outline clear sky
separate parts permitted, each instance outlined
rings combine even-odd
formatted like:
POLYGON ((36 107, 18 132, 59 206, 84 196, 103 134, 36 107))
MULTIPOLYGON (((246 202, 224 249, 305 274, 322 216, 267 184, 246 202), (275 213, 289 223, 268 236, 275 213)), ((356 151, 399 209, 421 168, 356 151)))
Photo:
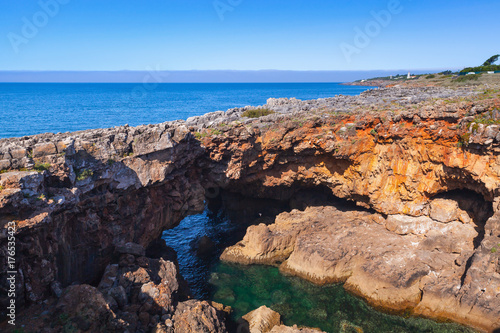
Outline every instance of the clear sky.
POLYGON ((491 55, 500 53, 498 40, 500 0, 369 0, 146 0, 0 0, 0 70, 146 70, 153 68, 164 70, 207 70, 222 69, 245 70, 273 69, 290 70, 354 70, 460 68, 471 65, 479 65, 491 55), (390 12, 390 17, 382 14, 377 21, 373 13, 390 12), (366 36, 359 37, 359 30, 366 36))

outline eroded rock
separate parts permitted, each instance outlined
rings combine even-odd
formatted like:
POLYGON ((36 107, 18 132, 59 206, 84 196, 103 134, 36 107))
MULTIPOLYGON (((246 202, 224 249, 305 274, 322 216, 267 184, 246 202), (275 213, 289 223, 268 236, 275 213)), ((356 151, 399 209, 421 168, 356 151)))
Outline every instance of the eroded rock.
POLYGON ((365 298, 373 305, 400 311, 412 310, 419 314, 434 315, 441 310, 440 316, 478 327, 494 327, 499 324, 500 304, 493 296, 500 284, 494 277, 493 264, 489 283, 495 281, 488 289, 492 294, 482 297, 476 293, 481 289, 469 288, 478 282, 470 280, 462 281, 464 275, 481 274, 472 267, 484 265, 476 262, 485 251, 476 252, 471 269, 464 262, 474 254, 474 240, 477 235, 473 224, 464 224, 458 221, 445 223, 437 222, 427 217, 389 216, 387 220, 381 223, 381 217, 376 214, 362 211, 340 211, 333 207, 310 207, 303 211, 279 214, 274 225, 248 228, 245 238, 238 244, 225 250, 221 259, 241 263, 262 263, 262 257, 269 263, 285 260, 280 267, 281 271, 299 276, 319 284, 344 282, 345 288, 365 298), (476 312, 466 315, 472 305, 465 305, 464 299, 481 299, 486 308, 473 307, 476 312), (439 299, 447 301, 440 304, 439 299))
POLYGON ((189 300, 179 304, 177 308, 173 319, 174 325, 174 332, 179 333, 226 333, 226 327, 223 319, 223 315, 206 301, 189 300))
POLYGON ((265 333, 270 332, 272 328, 281 324, 280 314, 265 306, 262 306, 257 309, 250 312, 242 317, 242 321, 245 323, 240 324, 240 330, 242 333, 246 332, 253 333, 265 333), (242 328, 244 324, 245 328, 242 328), (249 328, 246 328, 247 324, 249 328))

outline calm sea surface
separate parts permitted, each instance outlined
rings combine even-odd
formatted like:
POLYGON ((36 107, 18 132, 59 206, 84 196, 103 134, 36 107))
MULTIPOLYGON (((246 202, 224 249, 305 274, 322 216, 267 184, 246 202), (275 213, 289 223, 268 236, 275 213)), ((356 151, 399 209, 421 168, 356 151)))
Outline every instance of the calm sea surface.
POLYGON ((182 119, 220 110, 225 111, 229 108, 265 104, 269 97, 295 97, 302 100, 329 97, 339 94, 348 95, 357 95, 369 87, 344 86, 337 83, 243 83, 239 84, 201 83, 167 83, 163 84, 109 83, 0 83, 0 138, 22 136, 48 132, 63 132, 97 128, 104 128, 128 124, 132 126, 159 123, 172 120, 182 119))

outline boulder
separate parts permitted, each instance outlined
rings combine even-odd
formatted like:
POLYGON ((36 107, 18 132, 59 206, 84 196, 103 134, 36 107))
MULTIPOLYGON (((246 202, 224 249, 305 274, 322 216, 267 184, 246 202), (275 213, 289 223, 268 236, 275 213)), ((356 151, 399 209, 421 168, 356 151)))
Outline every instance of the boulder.
POLYGON ((206 301, 190 300, 178 304, 173 320, 174 324, 174 332, 179 333, 223 333, 227 332, 225 324, 223 319, 223 315, 208 303, 206 301))
MULTIPOLYGON (((318 329, 312 328, 306 328, 302 327, 300 328, 295 325, 292 327, 282 325, 278 326, 274 326, 270 333, 326 333, 318 329)), ((363 332, 358 332, 361 333, 363 332)))
POLYGON ((57 305, 56 309, 60 313, 59 318, 64 318, 62 324, 69 329, 85 331, 92 332, 108 332, 111 322, 115 317, 115 315, 107 303, 103 295, 95 288, 89 285, 77 285, 66 288, 57 305))
POLYGON ((415 217, 404 215, 389 215, 386 221, 386 228, 391 231, 401 235, 411 234, 420 235, 424 235, 430 230, 435 227, 437 223, 429 217, 425 216, 419 217, 415 217))
POLYGON ((458 220, 459 216, 459 207, 457 202, 453 200, 445 199, 436 199, 430 202, 430 217, 435 220, 443 223, 447 223, 453 221, 458 220))
POLYGON ((281 324, 280 314, 265 306, 262 306, 257 309, 250 312, 241 318, 248 323, 248 333, 265 333, 270 332, 273 327, 281 324))
POLYGON ((131 254, 137 256, 144 256, 145 254, 145 250, 143 246, 139 244, 129 242, 129 243, 118 245, 116 247, 116 251, 121 254, 131 254))

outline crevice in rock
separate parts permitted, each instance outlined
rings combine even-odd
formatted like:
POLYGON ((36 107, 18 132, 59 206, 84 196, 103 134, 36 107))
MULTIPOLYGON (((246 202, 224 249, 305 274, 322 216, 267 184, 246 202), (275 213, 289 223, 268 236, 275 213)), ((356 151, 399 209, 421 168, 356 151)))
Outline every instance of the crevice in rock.
POLYGON ((472 264, 473 255, 471 255, 466 262, 465 268, 463 273, 461 277, 461 286, 463 286, 465 282, 465 279, 467 275, 468 271, 470 268, 472 264))
POLYGON ((307 207, 328 206, 332 206, 343 212, 350 211, 364 211, 372 213, 376 211, 367 207, 365 198, 358 196, 348 199, 338 197, 333 194, 331 189, 325 185, 319 185, 312 187, 298 187, 290 198, 289 203, 291 209, 298 209, 304 211, 307 207))

